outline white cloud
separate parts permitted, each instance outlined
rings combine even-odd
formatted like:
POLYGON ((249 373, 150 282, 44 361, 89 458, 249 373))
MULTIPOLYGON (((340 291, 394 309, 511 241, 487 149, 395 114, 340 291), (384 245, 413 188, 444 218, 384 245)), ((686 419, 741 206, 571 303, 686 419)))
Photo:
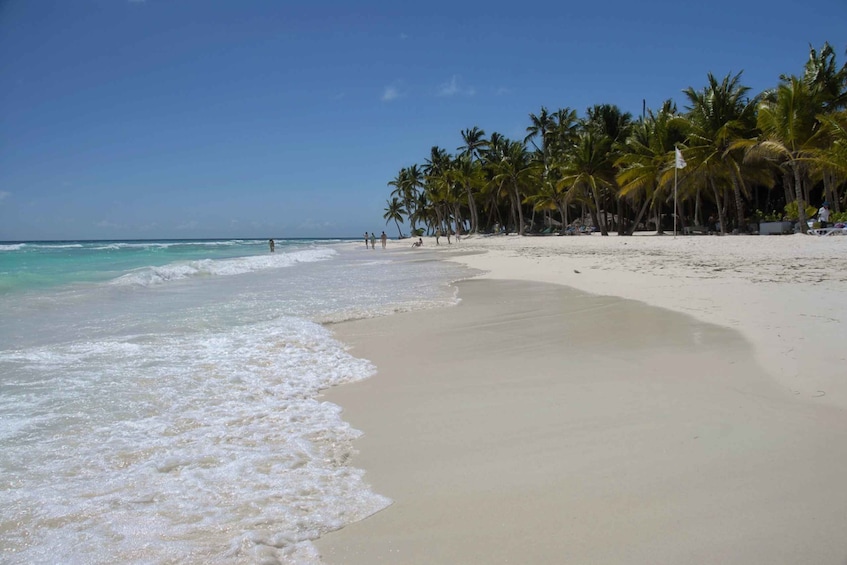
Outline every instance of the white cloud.
POLYGON ((409 38, 409 36, 405 33, 401 33, 399 37, 400 37, 401 40, 405 40, 409 38))
POLYGON ((399 90, 394 86, 387 86, 384 90, 381 100, 387 102, 392 101, 396 99, 400 96, 399 90))
POLYGON ((504 95, 511 94, 512 90, 506 87, 500 87, 496 89, 495 94, 495 95, 499 96, 504 95))
POLYGON ((1 202, 6 198, 12 195, 11 194, 11 193, 7 191, 0 191, 0 202, 1 202))
POLYGON ((460 85, 458 76, 453 75, 450 81, 441 85, 438 90, 438 96, 447 97, 451 97, 456 95, 473 96, 476 90, 472 87, 464 87, 460 85))

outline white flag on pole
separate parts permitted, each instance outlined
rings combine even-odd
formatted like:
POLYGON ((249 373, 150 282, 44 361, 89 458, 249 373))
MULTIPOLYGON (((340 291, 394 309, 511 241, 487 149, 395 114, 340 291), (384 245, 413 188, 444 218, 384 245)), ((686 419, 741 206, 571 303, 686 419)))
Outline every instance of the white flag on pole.
POLYGON ((683 157, 681 152, 679 148, 675 148, 675 168, 680 169, 685 168, 687 164, 683 157))

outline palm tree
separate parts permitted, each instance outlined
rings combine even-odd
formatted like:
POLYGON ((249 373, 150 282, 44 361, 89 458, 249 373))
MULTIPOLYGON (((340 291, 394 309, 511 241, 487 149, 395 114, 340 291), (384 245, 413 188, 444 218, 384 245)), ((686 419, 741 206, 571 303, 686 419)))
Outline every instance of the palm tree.
POLYGON ((414 213, 414 208, 417 198, 418 191, 423 185, 423 174, 416 163, 411 166, 400 170, 398 174, 392 181, 388 182, 388 186, 394 186, 395 188, 390 195, 399 197, 403 202, 403 205, 409 217, 412 231, 416 230, 415 224, 417 217, 414 213))
POLYGON ((505 141, 501 160, 494 165, 496 172, 493 180, 502 188, 506 189, 512 204, 513 213, 518 227, 518 234, 524 235, 525 227, 522 207, 524 196, 532 177, 532 164, 524 144, 517 141, 505 141))
POLYGON ((773 92, 766 93, 759 107, 757 124, 762 133, 759 140, 739 145, 747 148, 748 158, 755 159, 765 158, 776 162, 790 171, 794 184, 793 188, 798 210, 799 227, 804 234, 807 230, 807 220, 805 210, 807 201, 805 196, 811 179, 810 169, 815 159, 820 157, 820 148, 827 145, 830 128, 824 127, 818 119, 816 100, 808 84, 798 77, 786 77, 773 92))
POLYGON ((452 186, 449 172, 452 166, 452 158, 442 147, 432 146, 430 152, 430 156, 424 167, 424 189, 428 200, 432 203, 436 217, 436 224, 446 230, 448 226, 450 208, 451 190, 452 186))
MULTIPOLYGON (((676 107, 669 99, 655 115, 652 110, 634 126, 622 152, 615 163, 619 171, 615 179, 620 187, 619 196, 635 201, 644 199, 642 204, 626 235, 632 235, 650 206, 656 206, 668 197, 673 177, 669 164, 669 155, 673 153, 674 147, 685 139, 685 133, 682 127, 685 122, 680 122, 674 119, 677 114, 676 107)), ((657 218, 657 229, 660 234, 662 230, 660 218, 657 218)))
MULTIPOLYGON (((847 64, 839 68, 837 64, 834 51, 828 42, 824 44, 819 53, 814 49, 810 47, 809 58, 805 66, 803 80, 808 86, 820 107, 821 119, 827 122, 827 117, 836 114, 847 106, 847 64)), ((831 164, 831 160, 823 159, 817 164, 824 184, 824 199, 834 204, 834 208, 836 212, 840 211, 840 199, 837 193, 837 186, 843 183, 845 176, 840 172, 838 167, 831 164)))
POLYGON ((394 197, 390 201, 386 200, 387 206, 384 210, 385 212, 382 218, 386 219, 386 224, 390 221, 394 220, 398 230, 398 237, 401 238, 403 237, 400 225, 403 221, 403 217, 407 212, 398 198, 394 197))
POLYGON ((597 134, 591 128, 581 132, 565 162, 558 164, 562 177, 558 184, 560 188, 567 190, 570 199, 579 199, 590 204, 589 209, 595 226, 600 227, 602 235, 607 236, 608 232, 605 222, 600 222, 598 213, 601 208, 600 195, 603 190, 611 188, 614 184, 614 172, 611 159, 611 137, 597 134))
MULTIPOLYGON (((614 163, 621 152, 625 140, 631 131, 632 123, 632 117, 630 113, 621 111, 616 105, 605 104, 591 106, 587 111, 587 116, 583 123, 583 128, 591 130, 598 136, 607 137, 610 141, 608 148, 610 154, 607 162, 610 169, 608 177, 612 179, 608 190, 603 191, 603 202, 609 192, 613 196, 618 223, 618 231, 620 235, 624 232, 623 209, 618 194, 618 189, 614 174, 614 163)), ((604 212, 603 223, 603 231, 608 231, 607 216, 604 212)), ((607 207, 603 205, 604 211, 607 207)))
MULTIPOLYGON (((734 143, 739 140, 748 139, 755 134, 755 115, 757 99, 746 97, 749 88, 740 83, 741 72, 734 76, 728 75, 719 82, 712 73, 708 73, 708 85, 698 92, 690 87, 683 91, 690 101, 687 117, 690 123, 687 158, 695 171, 701 173, 705 182, 716 189, 721 184, 719 180, 726 180, 732 188, 736 215, 736 227, 744 231, 746 224, 744 217, 744 194, 746 190, 742 168, 743 154, 734 143)), ((721 221, 721 231, 725 231, 725 222, 721 221)))
POLYGON ((844 181, 847 177, 847 110, 820 116, 833 139, 831 145, 823 150, 820 157, 820 164, 834 182, 836 178, 841 183, 833 187, 832 192, 827 194, 827 199, 834 204, 836 212, 840 211, 843 197, 839 193, 839 186, 844 188, 844 181))
MULTIPOLYGON (((472 129, 462 130, 461 134, 465 144, 456 150, 463 150, 462 155, 467 156, 468 165, 467 169, 472 169, 474 163, 478 160, 480 151, 489 145, 485 138, 485 132, 475 126, 472 129)), ((471 226, 470 231, 475 234, 478 230, 478 217, 474 194, 475 183, 470 182, 470 170, 466 170, 463 176, 463 180, 462 184, 466 190, 471 226)))

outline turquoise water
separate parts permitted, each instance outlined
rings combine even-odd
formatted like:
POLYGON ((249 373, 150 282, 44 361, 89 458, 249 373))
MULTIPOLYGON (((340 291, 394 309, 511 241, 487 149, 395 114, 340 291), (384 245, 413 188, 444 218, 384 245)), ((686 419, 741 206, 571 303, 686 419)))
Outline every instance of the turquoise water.
MULTIPOLYGON (((24 290, 36 290, 82 282, 95 282, 108 280, 131 270, 188 261, 216 260, 262 254, 269 251, 268 240, 235 240, 70 241, 12 242, 0 242, 0 292, 14 292, 24 290)), ((322 242, 337 242, 341 240, 279 240, 280 250, 322 242)))
POLYGON ((3 563, 319 563, 311 540, 386 507, 391 501, 369 488, 362 471, 348 465, 359 433, 343 421, 339 408, 320 399, 321 389, 369 377, 375 370, 368 360, 354 358, 324 323, 455 304, 456 297, 450 281, 467 276, 467 270, 392 241, 386 250, 366 250, 358 240, 277 240, 275 253, 269 253, 267 240, 205 240, 0 243, 0 545, 3 563))

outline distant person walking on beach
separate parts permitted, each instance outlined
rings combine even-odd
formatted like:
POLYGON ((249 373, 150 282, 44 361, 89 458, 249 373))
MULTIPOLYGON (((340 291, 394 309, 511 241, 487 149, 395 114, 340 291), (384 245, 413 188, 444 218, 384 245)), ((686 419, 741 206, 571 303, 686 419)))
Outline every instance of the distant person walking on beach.
POLYGON ((369 237, 367 232, 365 232, 364 235, 364 240, 366 245, 366 249, 368 249, 369 245, 368 243, 368 239, 369 237))
POLYGON ((371 249, 374 249, 375 251, 375 243, 376 239, 374 233, 373 235, 373 231, 370 235, 370 241, 371 249))
POLYGON ((271 253, 275 252, 275 243, 273 239, 270 239, 269 242, 269 247, 271 253))
POLYGON ((818 219, 820 223, 820 228, 825 228, 829 227, 830 211, 828 202, 824 201, 821 207, 818 212, 818 219))
POLYGON ((435 236, 437 245, 440 245, 439 241, 441 234, 441 233, 440 229, 436 229, 435 236))
POLYGON ((387 236, 385 232, 383 231, 381 235, 381 244, 383 249, 387 248, 386 247, 387 240, 387 236))

